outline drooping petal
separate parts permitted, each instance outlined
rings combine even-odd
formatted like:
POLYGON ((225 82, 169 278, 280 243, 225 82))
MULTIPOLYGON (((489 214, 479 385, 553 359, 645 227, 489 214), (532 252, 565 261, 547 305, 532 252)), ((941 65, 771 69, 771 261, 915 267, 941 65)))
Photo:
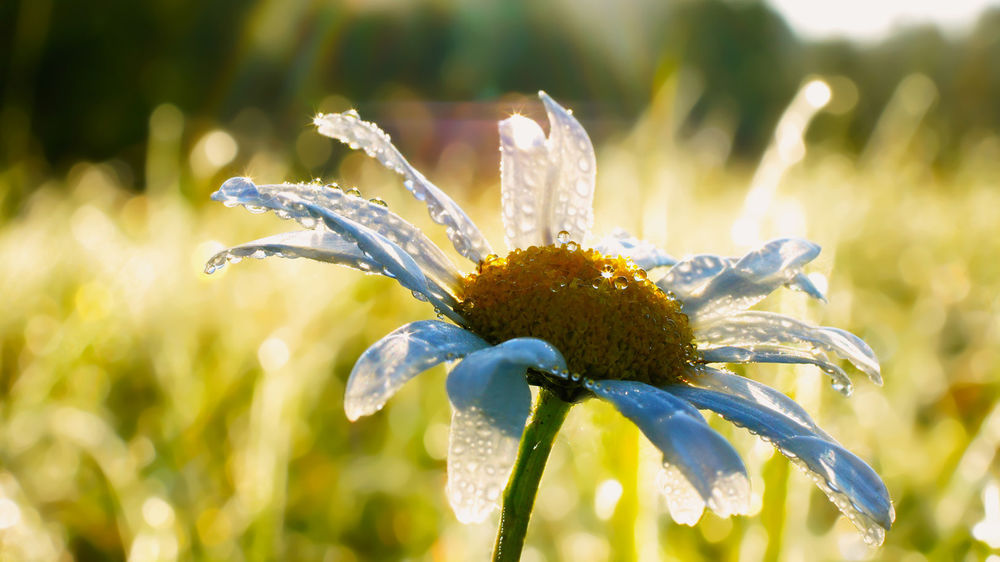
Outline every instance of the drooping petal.
POLYGON ((684 311, 696 327, 702 322, 751 307, 779 287, 794 281, 804 265, 816 257, 820 251, 819 246, 808 241, 799 239, 778 239, 766 243, 759 248, 750 252, 734 263, 726 258, 707 259, 703 256, 695 257, 704 262, 704 267, 696 268, 687 265, 684 259, 675 269, 685 264, 685 269, 704 272, 696 276, 681 274, 682 278, 690 278, 691 282, 674 286, 670 274, 658 284, 666 291, 675 292, 684 304, 684 311))
POLYGON ((733 394, 683 385, 670 385, 663 389, 688 401, 698 408, 712 410, 733 423, 743 427, 773 443, 777 449, 813 478, 831 500, 859 529, 867 543, 875 545, 881 544, 886 530, 890 528, 895 516, 885 485, 874 471, 860 459, 836 443, 827 440, 805 427, 799 422, 775 410, 733 394))
POLYGON ((380 269, 380 265, 373 261, 361 251, 353 241, 347 241, 337 234, 327 230, 308 230, 284 233, 264 238, 229 248, 219 252, 209 259, 205 268, 206 273, 212 273, 223 267, 228 263, 250 257, 261 259, 266 257, 275 256, 287 258, 306 258, 350 267, 366 272, 380 269))
POLYGON ((435 320, 422 320, 405 325, 390 333, 367 349, 355 363, 346 386, 344 405, 346 415, 352 421, 380 410, 391 396, 413 377, 442 362, 461 358, 475 351, 489 347, 487 343, 467 330, 451 324, 435 320))
POLYGON ((630 257, 637 266, 647 271, 657 268, 676 265, 677 260, 651 243, 631 236, 625 231, 621 229, 616 229, 609 235, 593 247, 603 255, 630 257))
POLYGON ((401 285, 422 296, 442 313, 458 323, 463 321, 456 311, 457 301, 448 290, 432 279, 428 279, 421 268, 407 252, 381 234, 334 211, 325 198, 317 199, 308 195, 315 194, 315 190, 303 192, 291 186, 283 186, 263 192, 247 178, 231 178, 211 198, 232 205, 241 204, 254 211, 271 209, 284 218, 293 218, 310 229, 320 223, 347 240, 352 240, 367 257, 381 266, 381 270, 373 271, 396 279, 401 285))
POLYGON ((404 249, 418 264, 427 277, 447 291, 453 297, 458 293, 462 276, 447 256, 417 228, 382 205, 371 202, 343 191, 314 184, 287 184, 257 186, 249 178, 235 177, 224 183, 212 198, 227 205, 243 205, 252 210, 273 209, 280 217, 294 219, 311 229, 318 223, 314 214, 295 204, 293 197, 328 210, 373 230, 404 249))
POLYGON ((636 381, 606 380, 593 385, 592 391, 599 397, 609 402, 637 426, 663 454, 663 462, 667 466, 676 468, 697 491, 708 506, 722 517, 747 512, 749 508, 749 483, 744 465, 736 452, 726 440, 711 428, 691 405, 657 388, 636 381))
POLYGON ((830 441, 835 441, 814 422, 809 414, 796 402, 774 388, 745 377, 739 376, 729 372, 704 365, 693 368, 691 375, 686 381, 690 384, 699 387, 735 395, 775 411, 800 424, 806 429, 830 441))
POLYGON ((692 526, 698 522, 704 510, 705 502, 700 494, 691 483, 677 467, 665 462, 657 473, 657 484, 665 498, 671 518, 677 523, 692 526))
POLYGON ((821 370, 831 378, 833 389, 848 397, 853 391, 853 384, 849 377, 843 369, 830 361, 828 357, 822 352, 805 350, 789 346, 775 345, 759 345, 752 348, 747 348, 735 346, 726 346, 711 348, 699 348, 702 360, 707 363, 770 363, 793 364, 810 364, 818 366, 821 370))
POLYGON ((787 343, 802 343, 829 352, 849 361, 877 384, 882 385, 879 362, 871 348, 860 338, 849 332, 835 328, 811 325, 788 316, 774 313, 757 311, 747 311, 726 316, 695 331, 697 339, 713 344, 751 347, 761 345, 771 345, 787 343))
POLYGON ((506 483, 516 457, 518 445, 530 408, 531 394, 525 377, 528 367, 550 372, 566 370, 565 360, 555 348, 542 340, 531 338, 518 338, 468 354, 448 375, 447 389, 453 412, 448 458, 447 494, 458 519, 463 522, 480 522, 497 506, 497 500, 506 483))
POLYGON ((501 163, 501 177, 503 217, 507 242, 511 248, 522 248, 533 245, 547 245, 555 243, 559 232, 566 231, 571 239, 579 243, 588 235, 593 222, 593 200, 596 172, 596 160, 591 142, 584 129, 572 115, 544 93, 540 92, 550 123, 550 133, 547 139, 539 125, 530 119, 517 114, 499 123, 499 128, 502 154, 501 163))
POLYGON ((387 168, 405 177, 404 185, 417 199, 426 202, 432 220, 447 227, 447 236, 459 253, 477 264, 492 252, 489 244, 476 225, 450 197, 429 181, 406 160, 392 143, 388 135, 374 124, 362 120, 354 110, 343 113, 317 115, 313 122, 321 134, 341 141, 355 149, 361 148, 370 156, 375 158, 387 168))

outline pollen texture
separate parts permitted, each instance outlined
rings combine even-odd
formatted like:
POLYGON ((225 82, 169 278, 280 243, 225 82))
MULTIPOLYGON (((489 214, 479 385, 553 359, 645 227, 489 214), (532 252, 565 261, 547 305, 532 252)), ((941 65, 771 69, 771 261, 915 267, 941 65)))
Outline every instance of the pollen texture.
POLYGON ((572 242, 558 246, 532 247, 515 251, 503 258, 492 256, 479 264, 476 272, 467 276, 460 311, 472 330, 493 345, 517 337, 536 337, 551 343, 564 355, 571 373, 594 379, 629 379, 657 385, 677 381, 684 376, 685 366, 693 362, 696 356, 692 330, 678 303, 648 280, 644 271, 625 258, 604 256, 592 249, 583 250, 572 242))

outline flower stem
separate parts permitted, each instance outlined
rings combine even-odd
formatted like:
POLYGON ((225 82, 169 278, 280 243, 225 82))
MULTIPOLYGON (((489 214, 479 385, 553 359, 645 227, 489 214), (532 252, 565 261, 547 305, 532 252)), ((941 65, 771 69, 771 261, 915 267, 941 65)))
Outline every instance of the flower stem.
POLYGON ((534 503, 540 479, 557 432, 565 419, 571 405, 557 397, 554 393, 542 387, 533 411, 522 436, 516 461, 503 496, 501 515, 492 561, 515 562, 520 558, 527 526, 534 503))

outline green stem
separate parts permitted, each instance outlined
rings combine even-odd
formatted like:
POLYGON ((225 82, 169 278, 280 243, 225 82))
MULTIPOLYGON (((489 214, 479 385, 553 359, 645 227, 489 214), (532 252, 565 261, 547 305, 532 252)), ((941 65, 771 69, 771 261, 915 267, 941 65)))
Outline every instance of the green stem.
POLYGON ((520 558, 527 526, 534 503, 540 479, 557 432, 565 419, 571 405, 543 387, 540 392, 532 414, 526 426, 520 442, 517 458, 503 496, 501 517, 492 559, 496 562, 516 562, 520 558))

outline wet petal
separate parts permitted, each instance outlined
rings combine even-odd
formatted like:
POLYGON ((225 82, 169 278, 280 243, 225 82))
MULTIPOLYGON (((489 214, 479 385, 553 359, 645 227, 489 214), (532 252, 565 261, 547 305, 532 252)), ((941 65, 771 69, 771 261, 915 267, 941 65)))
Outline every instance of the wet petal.
POLYGON ((536 122, 520 115, 514 115, 498 123, 501 148, 501 173, 502 215, 507 246, 512 249, 552 243, 544 240, 543 230, 546 225, 545 193, 548 185, 549 159, 543 131, 536 122))
POLYGON ((272 256, 287 258, 306 258, 350 267, 366 272, 378 270, 381 266, 360 251, 355 243, 344 239, 338 234, 325 230, 310 230, 306 231, 295 231, 271 236, 229 248, 218 253, 208 260, 205 269, 206 273, 212 273, 223 267, 229 262, 234 262, 249 257, 260 259, 272 256))
POLYGON ((502 156, 501 163, 501 177, 503 217, 507 242, 510 248, 523 248, 533 245, 549 245, 555 243, 559 232, 566 231, 571 239, 581 244, 588 235, 593 222, 593 199, 596 171, 596 160, 591 142, 584 129, 572 115, 544 93, 540 92, 550 123, 550 133, 547 140, 539 124, 530 119, 517 114, 499 123, 502 156))
POLYGON ((683 301, 699 295, 710 280, 726 269, 730 267, 733 260, 726 257, 708 254, 689 256, 677 262, 657 284, 665 292, 672 293, 683 301))
POLYGON ((699 408, 712 410, 733 423, 747 429, 774 444, 778 450, 810 475, 837 506, 859 529, 867 542, 876 545, 881 543, 895 516, 887 490, 878 475, 860 459, 836 443, 829 441, 805 427, 801 423, 765 406, 728 393, 682 385, 671 385, 663 389, 690 402, 699 408))
POLYGON ((475 351, 489 347, 487 343, 467 330, 451 324, 434 320, 424 320, 408 324, 393 331, 367 349, 354 365, 346 388, 344 406, 347 417, 352 421, 380 410, 391 396, 413 377, 442 362, 461 358, 475 351))
POLYGON ((354 110, 343 113, 317 115, 313 120, 320 134, 339 140, 356 149, 361 148, 370 156, 375 158, 387 168, 405 177, 404 185, 417 199, 426 202, 432 220, 447 227, 447 235, 458 253, 477 263, 493 252, 489 244, 475 224, 451 198, 430 182, 405 159, 391 142, 389 136, 374 124, 362 120, 354 110))
POLYGON ((593 247, 604 255, 630 257, 637 266, 647 271, 657 268, 676 265, 677 260, 651 243, 631 236, 625 231, 621 229, 615 229, 612 233, 593 247))
POLYGON ((506 483, 517 454, 518 445, 530 408, 531 394, 525 377, 527 369, 554 370, 565 369, 565 360, 555 348, 540 339, 519 338, 471 353, 454 368, 447 378, 447 391, 453 410, 451 433, 449 446, 447 495, 457 517, 463 522, 478 522, 486 518, 497 505, 497 500, 506 483))
POLYGON ((787 346, 775 345, 759 345, 752 348, 747 348, 735 346, 725 346, 713 348, 698 348, 703 361, 707 363, 769 363, 792 364, 810 364, 818 366, 826 374, 831 378, 833 389, 848 397, 853 391, 853 384, 849 377, 844 370, 832 362, 821 352, 815 352, 787 346))
POLYGON ((775 411, 800 424, 806 429, 831 441, 835 441, 819 427, 799 404, 779 391, 773 388, 748 378, 704 365, 696 367, 687 381, 691 385, 734 395, 775 411))
MULTIPOLYGON (((433 279, 429 279, 424 275, 423 270, 407 252, 378 232, 342 215, 336 203, 352 196, 319 193, 319 186, 306 187, 293 185, 267 186, 260 188, 247 178, 231 178, 211 197, 228 205, 243 205, 253 211, 273 210, 284 218, 293 218, 308 228, 313 228, 320 223, 347 240, 352 240, 367 257, 381 266, 381 270, 372 271, 392 277, 416 294, 422 295, 443 314, 461 324, 462 318, 454 311, 457 301, 451 292, 433 279)), ((380 227, 387 225, 388 221, 375 221, 375 226, 380 227)), ((331 193, 338 190, 326 189, 331 193)), ((368 204, 374 207, 383 208, 377 205, 368 204)))
POLYGON ((592 391, 599 397, 611 403, 625 416, 638 426, 644 434, 663 454, 663 461, 666 466, 675 467, 698 492, 709 507, 721 516, 747 512, 749 508, 749 482, 743 462, 729 443, 709 426, 698 412, 688 403, 654 387, 634 381, 606 380, 594 385, 592 391))
POLYGON ((806 344, 838 356, 849 361, 877 384, 882 385, 879 362, 871 348, 860 338, 849 332, 831 327, 815 326, 781 314, 757 311, 747 311, 727 316, 697 330, 695 335, 699 340, 715 344, 731 345, 751 347, 761 345, 770 345, 786 343, 795 343, 806 344))
POLYGON ((300 208, 291 203, 289 196, 293 196, 333 212, 371 229, 404 249, 416 261, 427 276, 454 296, 459 291, 462 275, 446 255, 417 228, 382 205, 371 202, 338 189, 312 184, 286 184, 257 186, 249 178, 235 177, 228 181, 211 197, 228 205, 243 205, 252 210, 273 209, 280 217, 295 219, 311 230, 317 223, 316 217, 306 209, 300 208))
POLYGON ((657 475, 657 484, 665 498, 671 518, 677 523, 692 526, 698 522, 704 510, 705 503, 701 495, 678 468, 668 463, 664 463, 657 475))
POLYGON ((596 173, 596 158, 592 144, 585 130, 572 114, 557 103, 544 92, 538 92, 549 117, 550 132, 547 144, 551 164, 554 168, 550 181, 554 181, 549 194, 552 210, 549 223, 549 235, 554 240, 559 232, 566 231, 574 241, 582 244, 589 234, 593 223, 593 202, 596 173))
MULTIPOLYGON (((695 283, 681 284, 676 287, 666 278, 662 281, 661 287, 678 295, 684 304, 684 310, 694 325, 722 316, 751 307, 779 287, 794 282, 804 265, 816 257, 820 251, 819 246, 808 241, 799 239, 781 239, 768 242, 737 261, 721 258, 709 260, 708 267, 701 268, 704 272, 692 279, 695 283)), ((682 266, 680 262, 675 268, 682 266)))

